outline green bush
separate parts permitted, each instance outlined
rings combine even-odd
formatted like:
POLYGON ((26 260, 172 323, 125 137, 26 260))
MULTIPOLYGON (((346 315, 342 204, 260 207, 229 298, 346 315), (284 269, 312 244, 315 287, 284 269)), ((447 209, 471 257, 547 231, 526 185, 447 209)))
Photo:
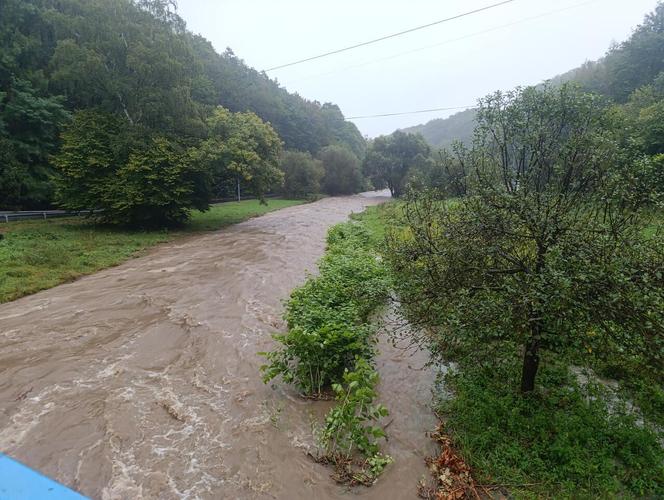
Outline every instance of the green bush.
POLYGON ((371 485, 393 459, 389 456, 381 454, 378 440, 387 438, 384 429, 378 424, 381 418, 388 416, 388 410, 381 404, 373 403, 377 396, 376 386, 379 380, 379 375, 366 359, 357 358, 353 371, 346 370, 343 376, 343 383, 336 383, 332 385, 337 403, 327 414, 324 425, 317 436, 324 450, 321 460, 334 464, 338 480, 352 484, 371 485))
POLYGON ((343 383, 336 383, 332 385, 338 405, 332 408, 326 416, 325 425, 320 435, 320 440, 324 447, 327 455, 335 455, 340 454, 349 459, 356 450, 367 456, 375 456, 379 451, 378 439, 387 437, 382 427, 373 424, 389 414, 387 410, 382 404, 374 404, 374 399, 378 396, 375 388, 379 379, 379 375, 365 359, 357 358, 353 371, 345 371, 343 377, 343 383))
POLYGON ((311 198, 321 192, 321 181, 325 173, 323 166, 321 161, 313 158, 310 153, 306 152, 292 151, 285 151, 281 154, 279 167, 284 173, 284 183, 281 192, 284 196, 301 199, 311 198))
POLYGON ((374 348, 374 330, 368 323, 369 315, 386 300, 388 292, 388 284, 385 268, 370 249, 368 231, 356 222, 348 222, 334 227, 328 235, 328 251, 319 264, 320 275, 309 277, 304 285, 294 290, 286 306, 286 318, 289 330, 286 334, 274 336, 281 346, 278 350, 264 354, 269 362, 262 369, 266 383, 280 375, 286 383, 294 383, 304 394, 319 396, 333 384, 341 382, 346 369, 353 369, 356 358, 371 359, 374 348))
POLYGON ((62 150, 53 160, 58 170, 56 196, 59 207, 74 211, 99 210, 95 217, 105 222, 129 226, 162 226, 179 224, 188 219, 190 209, 207 210, 210 193, 209 173, 190 158, 188 152, 176 142, 163 137, 146 137, 145 132, 112 115, 96 111, 83 111, 76 114, 73 121, 63 135, 62 150))

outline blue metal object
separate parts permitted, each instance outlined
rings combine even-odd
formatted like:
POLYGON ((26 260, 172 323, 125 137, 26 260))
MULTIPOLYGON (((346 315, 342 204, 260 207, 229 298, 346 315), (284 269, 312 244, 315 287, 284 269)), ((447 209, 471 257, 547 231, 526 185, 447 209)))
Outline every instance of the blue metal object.
POLYGON ((87 498, 13 460, 0 452, 0 500, 85 500, 87 498))

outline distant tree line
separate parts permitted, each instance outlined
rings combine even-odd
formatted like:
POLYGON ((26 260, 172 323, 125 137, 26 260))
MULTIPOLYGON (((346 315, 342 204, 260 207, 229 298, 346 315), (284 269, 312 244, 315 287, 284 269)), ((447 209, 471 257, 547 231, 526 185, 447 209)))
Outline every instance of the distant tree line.
MULTIPOLYGON (((324 156, 325 147, 341 147, 356 159, 364 155, 365 140, 353 124, 345 120, 337 105, 306 100, 283 89, 277 82, 245 65, 230 49, 218 55, 207 40, 188 31, 170 0, 5 0, 0 7, 0 208, 23 209, 48 207, 54 204, 73 209, 111 209, 121 218, 140 209, 144 215, 128 217, 138 224, 143 217, 157 224, 184 219, 189 208, 204 208, 212 197, 233 195, 238 187, 260 197, 267 191, 288 190, 296 176, 284 174, 279 160, 283 149, 324 156)), ((317 171, 301 193, 325 188, 317 171)), ((355 192, 364 187, 362 177, 353 188, 329 189, 340 192, 355 192)), ((332 187, 335 167, 328 165, 327 179, 332 187)))

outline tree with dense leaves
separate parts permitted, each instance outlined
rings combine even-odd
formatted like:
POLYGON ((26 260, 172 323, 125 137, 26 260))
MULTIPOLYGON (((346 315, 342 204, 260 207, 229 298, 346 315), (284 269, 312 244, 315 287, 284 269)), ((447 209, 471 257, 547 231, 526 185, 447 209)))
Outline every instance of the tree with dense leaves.
POLYGON ((210 193, 210 176, 185 148, 164 137, 152 136, 144 130, 129 126, 124 119, 112 114, 87 109, 76 114, 71 124, 64 131, 62 148, 54 161, 58 171, 56 196, 59 205, 68 210, 85 212, 93 210, 95 218, 105 222, 122 225, 145 227, 176 225, 188 220, 190 209, 204 210, 208 208, 210 193))
POLYGON ((322 149, 318 156, 322 163, 325 173, 322 183, 323 191, 328 194, 333 195, 344 195, 358 193, 365 187, 365 182, 360 167, 360 163, 357 157, 349 150, 341 146, 329 146, 322 149))
POLYGON ((418 134, 409 134, 397 131, 390 135, 378 137, 371 142, 362 166, 365 174, 373 183, 375 187, 388 186, 393 197, 399 197, 404 193, 409 172, 415 167, 424 163, 430 155, 430 148, 423 137, 418 134))
POLYGON ((288 151, 284 151, 281 156, 279 168, 284 172, 284 184, 281 191, 283 195, 292 198, 307 198, 315 195, 321 192, 321 182, 325 174, 325 170, 321 161, 312 157, 308 152, 288 151))
POLYGON ((606 101, 567 84, 560 88, 530 88, 491 95, 480 102, 476 138, 465 159, 468 175, 468 195, 454 203, 423 195, 405 204, 404 230, 391 236, 388 257, 399 279, 396 286, 405 311, 414 322, 430 327, 425 339, 433 351, 447 358, 491 361, 498 350, 513 352, 520 348, 523 361, 521 389, 524 394, 533 391, 542 353, 604 356, 615 359, 640 358, 649 360, 643 369, 652 371, 655 379, 664 375, 664 242, 660 235, 646 235, 643 208, 651 202, 645 165, 618 147, 606 101))
POLYGON ((36 207, 48 204, 52 196, 50 180, 52 169, 48 159, 54 153, 59 145, 59 129, 70 118, 62 104, 62 99, 55 97, 42 97, 29 81, 12 78, 6 91, 0 91, 0 158, 0 198, 5 208, 36 207))
POLYGON ((219 197, 229 182, 235 186, 236 196, 240 199, 243 185, 249 188, 253 194, 263 201, 265 195, 270 189, 279 187, 283 181, 283 174, 278 168, 279 157, 281 150, 281 140, 270 124, 263 122, 255 113, 233 113, 219 106, 207 120, 208 136, 197 148, 193 156, 195 160, 208 168, 212 175, 215 194, 219 197))

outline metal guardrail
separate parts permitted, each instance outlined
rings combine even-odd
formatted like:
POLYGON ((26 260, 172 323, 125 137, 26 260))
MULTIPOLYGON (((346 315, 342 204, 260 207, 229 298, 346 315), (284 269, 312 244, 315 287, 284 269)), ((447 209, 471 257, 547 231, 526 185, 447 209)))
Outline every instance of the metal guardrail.
POLYGON ((75 212, 60 210, 43 210, 39 211, 0 211, 0 223, 6 223, 14 221, 37 219, 42 219, 79 216, 88 213, 86 212, 75 212))
MULTIPOLYGON (((39 210, 35 211, 0 211, 0 223, 7 223, 13 221, 67 217, 73 217, 85 215, 89 215, 91 211, 76 212, 61 210, 39 210)), ((211 201, 212 205, 237 201, 237 198, 219 198, 211 201)), ((242 201, 256 198, 255 196, 249 195, 245 197, 241 197, 242 201)), ((267 198, 275 198, 279 196, 276 194, 269 194, 264 196, 267 198)), ((100 210, 96 210, 91 212, 94 213, 102 211, 100 210)))

